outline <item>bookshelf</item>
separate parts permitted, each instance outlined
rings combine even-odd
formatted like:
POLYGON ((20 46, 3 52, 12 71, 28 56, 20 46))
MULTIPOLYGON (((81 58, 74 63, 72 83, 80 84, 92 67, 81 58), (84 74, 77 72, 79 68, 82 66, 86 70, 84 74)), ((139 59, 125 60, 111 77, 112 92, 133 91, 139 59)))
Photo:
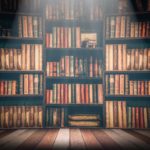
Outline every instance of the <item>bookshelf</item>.
POLYGON ((149 73, 150 75, 149 66, 149 44, 150 38, 149 25, 149 21, 148 19, 150 15, 149 8, 150 1, 142 1, 138 0, 136 1, 130 0, 132 1, 127 0, 125 1, 121 0, 117 3, 116 0, 111 0, 112 4, 116 4, 118 5, 109 5, 105 1, 105 10, 104 37, 105 35, 104 44, 105 70, 104 74, 105 78, 104 80, 105 84, 105 120, 105 128, 129 128, 144 129, 150 127, 149 118, 149 110, 150 105, 149 98, 150 100, 149 91, 149 73))
POLYGON ((106 1, 100 0, 64 0, 64 4, 61 0, 43 0, 45 1, 35 0, 0 0, 0 114, 1 121, 0 128, 61 128, 65 127, 122 128, 140 128, 144 129, 150 127, 150 59, 150 31, 149 33, 150 23, 148 19, 150 17, 150 4, 149 0, 142 1, 117 0, 106 1), (19 114, 21 110, 21 117, 19 114), (28 8, 29 3, 31 4, 28 8))
POLYGON ((39 128, 43 127, 43 102, 44 94, 43 81, 44 77, 43 64, 43 52, 42 48, 43 44, 42 25, 43 21, 41 20, 42 14, 42 9, 39 0, 33 0, 31 5, 31 1, 27 0, 24 1, 20 0, 3 0, 5 1, 0 0, 0 59, 0 108, 0 128, 6 128, 4 129, 15 128, 39 128), (26 21, 29 20, 30 24, 26 21))
MULTIPOLYGON (((82 1, 71 1, 65 0, 64 4, 58 5, 62 2, 59 0, 55 2, 51 1, 46 1, 45 12, 45 50, 46 56, 45 68, 46 80, 45 91, 47 91, 45 97, 45 114, 46 118, 45 122, 45 126, 49 128, 54 127, 103 127, 103 91, 98 92, 101 96, 101 105, 97 100, 98 96, 93 103, 91 98, 91 102, 88 102, 89 99, 87 94, 89 90, 95 87, 97 92, 98 88, 97 85, 100 84, 100 90, 102 90, 103 76, 103 61, 102 36, 101 38, 102 30, 102 14, 98 8, 98 14, 94 14, 93 8, 97 7, 94 3, 99 2, 96 4, 100 5, 99 1, 87 1, 89 2, 82 1), (89 33, 88 38, 93 37, 91 41, 91 46, 86 44, 81 46, 82 41, 85 35, 85 33, 89 33), (89 3, 92 5, 92 9, 85 12, 83 12, 82 7, 86 7, 82 4, 87 4, 89 3), (90 64, 93 70, 94 68, 93 64, 96 58, 95 67, 100 70, 92 71, 92 75, 90 72, 90 64), (52 7, 57 8, 52 12, 56 15, 53 16, 51 15, 52 7), (56 121, 55 114, 57 114, 59 121, 56 121), (91 10, 90 18, 86 16, 91 10), (57 69, 51 67, 55 65, 57 69), (93 121, 89 118, 93 116, 93 121), (93 124, 89 125, 88 126, 88 122, 93 124), (62 39, 63 35, 66 38, 62 39), (94 41, 96 37, 96 44, 94 41), (75 10, 78 9, 78 12, 75 10)), ((90 7, 88 5, 86 9, 90 7)))

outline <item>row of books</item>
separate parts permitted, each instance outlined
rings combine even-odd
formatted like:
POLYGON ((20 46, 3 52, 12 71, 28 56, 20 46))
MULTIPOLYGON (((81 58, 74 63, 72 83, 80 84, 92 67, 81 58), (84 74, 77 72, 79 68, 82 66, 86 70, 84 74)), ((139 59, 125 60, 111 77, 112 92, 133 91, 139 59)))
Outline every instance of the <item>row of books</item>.
POLYGON ((127 107, 127 116, 128 120, 127 118, 128 122, 127 120, 128 124, 128 128, 148 128, 150 125, 150 107, 127 107))
POLYGON ((140 106, 134 107, 130 107, 132 106, 126 107, 126 101, 106 101, 106 128, 148 128, 150 125, 150 108, 148 107, 138 107, 140 106))
POLYGON ((42 45, 40 44, 22 44, 21 47, 21 49, 11 48, 10 49, 6 48, 0 48, 0 70, 42 70, 42 45))
POLYGON ((126 105, 126 101, 106 101, 106 128, 127 128, 127 118, 126 105))
POLYGON ((150 81, 148 80, 129 80, 129 79, 128 75, 120 74, 114 74, 116 75, 111 74, 110 75, 106 75, 106 95, 110 94, 111 95, 150 95, 150 81))
POLYGON ((142 48, 144 49, 135 48, 129 49, 126 44, 109 44, 107 45, 106 46, 106 65, 106 71, 113 71, 117 70, 121 71, 132 70, 149 70, 150 68, 150 58, 149 60, 150 54, 150 48, 142 48))
POLYGON ((21 39, 22 37, 26 38, 42 38, 42 19, 41 17, 33 16, 18 16, 18 35, 21 39))
POLYGON ((100 125, 100 118, 98 114, 71 114, 73 115, 68 115, 68 122, 69 126, 78 127, 99 127, 100 125))
POLYGON ((106 17, 106 38, 139 38, 150 37, 150 29, 149 31, 150 26, 150 22, 148 21, 142 21, 136 22, 138 21, 132 21, 130 17, 131 16, 113 16, 109 17, 106 17))
POLYGON ((47 89, 46 92, 46 104, 103 104, 103 89, 102 84, 53 84, 53 89, 47 89))
POLYGON ((42 127, 42 122, 43 114, 42 107, 40 106, 0 106, 0 128, 12 128, 35 127, 42 127))
POLYGON ((98 0, 94 0, 92 1, 88 0, 88 3, 87 0, 67 0, 63 1, 59 0, 54 0, 56 1, 52 1, 47 5, 46 6, 46 11, 45 9, 46 15, 46 19, 51 20, 61 20, 65 19, 66 20, 83 19, 94 20, 99 20, 102 16, 101 3, 102 2, 98 0))
POLYGON ((63 108, 47 108, 46 111, 46 126, 49 127, 64 127, 65 125, 65 109, 63 108))
POLYGON ((31 0, 33 1, 29 0, 0 0, 0 11, 5 12, 5 11, 10 12, 18 12, 16 11, 23 12, 37 12, 40 8, 40 0, 31 0))
POLYGON ((80 48, 80 40, 81 42, 80 35, 80 27, 65 27, 61 26, 63 27, 53 27, 52 29, 52 33, 46 33, 46 48, 80 48))
POLYGON ((67 56, 63 56, 65 57, 61 57, 59 62, 47 62, 47 76, 54 77, 66 76, 67 77, 98 77, 102 78, 102 64, 101 60, 96 57, 96 58, 91 56, 88 58, 83 57, 67 56))
POLYGON ((43 81, 43 76, 40 74, 21 74, 19 80, 19 87, 20 85, 19 89, 19 93, 22 95, 34 95, 32 94, 38 95, 42 95, 43 81))
POLYGON ((1 80, 0 83, 0 95, 16 95, 17 93, 17 81, 13 80, 1 80))

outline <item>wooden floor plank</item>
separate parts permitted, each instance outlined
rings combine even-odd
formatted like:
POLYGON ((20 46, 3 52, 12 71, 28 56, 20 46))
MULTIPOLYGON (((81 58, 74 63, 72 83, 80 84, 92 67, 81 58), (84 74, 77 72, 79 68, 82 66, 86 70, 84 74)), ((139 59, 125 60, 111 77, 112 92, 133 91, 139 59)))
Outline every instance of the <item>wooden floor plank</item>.
POLYGON ((132 135, 120 129, 114 129, 113 131, 117 133, 119 134, 117 135, 119 135, 124 139, 129 140, 127 141, 131 142, 137 146, 137 148, 142 149, 150 149, 150 146, 143 141, 139 139, 136 137, 135 137, 132 135))
POLYGON ((143 134, 137 132, 133 130, 125 130, 126 132, 141 140, 148 144, 150 144, 150 137, 146 136, 143 134))
POLYGON ((14 132, 15 131, 17 131, 12 129, 10 130, 4 130, 4 132, 1 132, 0 135, 0 140, 4 137, 14 132))
POLYGON ((61 149, 62 150, 63 149, 64 150, 69 148, 69 129, 60 129, 57 136, 53 146, 53 149, 61 149))
POLYGON ((19 135, 25 131, 25 129, 21 130, 17 130, 6 136, 0 139, 0 146, 1 146, 6 143, 7 143, 12 140, 19 136, 19 135))
POLYGON ((89 129, 81 129, 81 131, 84 141, 86 145, 87 150, 88 149, 92 149, 97 150, 97 149, 102 150, 103 149, 101 145, 94 135, 93 134, 91 130, 89 129))
POLYGON ((70 129, 70 148, 73 149, 85 149, 86 147, 85 143, 84 142, 83 138, 81 134, 80 129, 70 129))
POLYGON ((102 147, 106 150, 113 150, 111 149, 117 150, 121 150, 121 147, 109 136, 103 131, 101 130, 96 130, 98 129, 92 131, 95 136, 100 143, 101 143, 102 147))
POLYGON ((25 132, 22 133, 24 134, 21 134, 17 137, 16 138, 9 142, 4 145, 3 146, 2 148, 1 146, 1 150, 5 150, 9 149, 13 150, 18 149, 16 148, 20 145, 29 137, 36 131, 34 130, 28 130, 25 132))
POLYGON ((53 145, 58 134, 58 131, 60 130, 56 129, 51 129, 46 131, 47 133, 46 134, 40 142, 35 149, 38 150, 44 150, 42 149, 47 150, 48 150, 52 149, 53 145))
POLYGON ((46 130, 42 129, 35 129, 35 131, 32 135, 31 133, 31 136, 26 139, 18 148, 17 146, 17 150, 27 150, 28 149, 29 150, 35 148, 44 136, 46 134, 46 130))
POLYGON ((136 132, 146 136, 150 138, 150 131, 144 130, 133 130, 136 132))
POLYGON ((103 129, 104 132, 111 137, 114 141, 120 145, 122 149, 127 150, 132 150, 130 149, 134 150, 132 149, 137 149, 137 147, 127 140, 121 137, 121 135, 119 135, 112 131, 112 129, 103 129))

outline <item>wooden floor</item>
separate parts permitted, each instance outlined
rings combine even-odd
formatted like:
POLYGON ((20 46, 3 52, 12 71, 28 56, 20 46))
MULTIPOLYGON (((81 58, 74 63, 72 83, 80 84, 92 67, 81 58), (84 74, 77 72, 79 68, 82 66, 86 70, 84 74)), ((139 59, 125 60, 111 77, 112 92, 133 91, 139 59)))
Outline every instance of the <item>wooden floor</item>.
POLYGON ((65 128, 67 129, 31 129, 9 130, 0 130, 0 150, 15 149, 20 150, 39 149, 43 150, 44 149, 90 149, 95 150, 97 149, 102 150, 100 149, 107 150, 121 150, 121 149, 125 150, 130 149, 130 150, 135 149, 143 150, 148 149, 150 150, 150 130, 132 130, 110 129, 69 129, 65 128))

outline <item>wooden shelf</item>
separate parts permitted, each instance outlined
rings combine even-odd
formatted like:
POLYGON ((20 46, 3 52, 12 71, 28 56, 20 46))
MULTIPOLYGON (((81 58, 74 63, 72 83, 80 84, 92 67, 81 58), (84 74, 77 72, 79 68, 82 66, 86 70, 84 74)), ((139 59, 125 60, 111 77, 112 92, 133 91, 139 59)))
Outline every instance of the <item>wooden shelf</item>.
POLYGON ((42 11, 41 13, 38 13, 34 12, 36 13, 30 12, 21 12, 15 11, 17 12, 13 11, 12 12, 10 11, 8 12, 4 11, 0 11, 0 15, 3 15, 1 16, 6 15, 16 15, 14 16, 18 15, 22 15, 29 16, 27 15, 32 16, 41 16, 42 15, 42 11))
POLYGON ((25 42, 23 43, 35 42, 42 43, 43 42, 43 38, 32 38, 26 37, 28 38, 22 37, 23 38, 10 36, 9 37, 5 36, 0 36, 0 41, 2 42, 6 41, 10 41, 15 42, 13 41, 18 42, 25 42))
POLYGON ((24 73, 33 74, 43 74, 44 72, 45 71, 31 70, 0 70, 0 74, 10 74, 8 73, 13 74, 23 74, 21 73, 26 74, 24 73))
POLYGON ((96 77, 46 77, 47 83, 50 82, 54 83, 55 82, 68 83, 68 82, 71 83, 79 83, 77 82, 82 83, 96 83, 94 82, 98 83, 102 83, 102 79, 99 77, 100 78, 96 77))
POLYGON ((150 12, 149 11, 145 11, 143 12, 129 12, 119 13, 121 14, 117 13, 108 13, 107 12, 106 17, 109 16, 107 17, 112 16, 138 16, 143 15, 141 16, 145 15, 144 16, 150 15, 150 12))
POLYGON ((102 104, 46 104, 46 107, 101 107, 104 105, 102 104))
POLYGON ((138 101, 139 100, 143 101, 146 100, 150 101, 150 95, 106 95, 105 98, 107 100, 128 100, 126 101, 130 100, 128 101, 132 100, 134 101, 137 100, 138 101))
POLYGON ((36 95, 37 94, 29 95, 24 95, 26 94, 22 95, 17 94, 15 95, 0 95, 0 98, 22 98, 22 97, 26 98, 30 98, 43 97, 43 95, 38 95, 40 94, 36 95))
MULTIPOLYGON (((150 41, 150 37, 146 37, 144 38, 140 37, 137 37, 133 38, 113 38, 105 39, 106 44, 111 44, 115 43, 119 44, 119 43, 123 44, 130 43, 128 44, 133 44, 133 42, 136 43, 141 44, 142 42, 149 42, 150 41)), ((147 43, 143 43, 145 44, 147 43)))
POLYGON ((133 71, 105 71, 105 74, 150 74, 150 70, 134 70, 136 71, 131 70, 133 71))

